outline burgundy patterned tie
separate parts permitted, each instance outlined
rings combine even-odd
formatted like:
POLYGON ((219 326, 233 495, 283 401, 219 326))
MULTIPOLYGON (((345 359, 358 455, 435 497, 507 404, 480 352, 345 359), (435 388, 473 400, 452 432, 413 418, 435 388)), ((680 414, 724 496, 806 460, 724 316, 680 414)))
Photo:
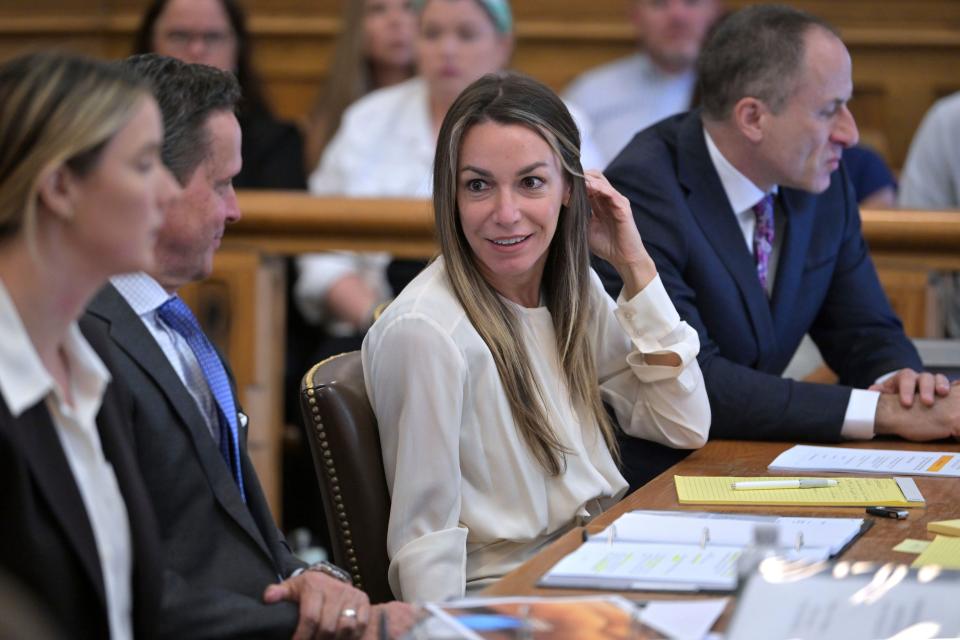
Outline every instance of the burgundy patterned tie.
POLYGON ((774 217, 773 194, 766 194, 760 202, 753 206, 753 210, 756 216, 756 225, 754 230, 753 247, 758 277, 762 287, 767 289, 769 260, 773 249, 774 233, 774 217))

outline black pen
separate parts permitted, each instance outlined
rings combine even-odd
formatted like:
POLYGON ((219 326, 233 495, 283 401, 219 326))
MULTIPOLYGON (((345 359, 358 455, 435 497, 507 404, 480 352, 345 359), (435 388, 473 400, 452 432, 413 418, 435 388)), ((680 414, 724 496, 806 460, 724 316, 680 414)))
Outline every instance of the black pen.
POLYGON ((905 509, 898 509, 887 507, 867 507, 866 512, 871 515, 895 519, 899 520, 906 519, 908 515, 908 511, 905 509))

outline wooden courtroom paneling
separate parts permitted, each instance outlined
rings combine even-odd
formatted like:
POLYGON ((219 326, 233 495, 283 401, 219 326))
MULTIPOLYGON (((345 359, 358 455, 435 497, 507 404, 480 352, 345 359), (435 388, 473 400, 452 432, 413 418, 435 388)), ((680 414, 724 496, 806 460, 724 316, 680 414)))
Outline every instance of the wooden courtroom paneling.
MULTIPOLYGON (((405 257, 430 257, 436 252, 430 203, 420 200, 319 198, 291 192, 244 192, 240 202, 244 217, 230 228, 225 238, 225 246, 270 254, 294 254, 308 251, 338 249, 387 251, 405 257)), ((884 288, 902 319, 907 333, 912 337, 936 336, 931 313, 931 292, 926 282, 932 271, 960 270, 960 215, 952 212, 876 210, 862 212, 864 234, 868 242, 884 288)))
MULTIPOLYGON (((792 4, 823 16, 840 27, 853 56, 856 92, 852 108, 867 141, 879 146, 894 167, 901 166, 916 126, 933 100, 960 88, 960 79, 956 71, 960 62, 960 2, 949 0, 798 0, 792 4)), ((584 70, 633 50, 633 36, 624 16, 630 0, 514 0, 517 23, 517 45, 512 65, 559 89, 584 70)), ((255 62, 263 74, 268 93, 279 114, 299 121, 310 107, 324 78, 339 20, 341 2, 334 0, 247 0, 240 3, 248 9, 255 45, 255 62)), ((35 0, 0 0, 0 59, 26 46, 67 45, 92 54, 115 58, 129 53, 132 34, 146 0, 35 0)), ((734 9, 753 3, 749 0, 727 0, 726 7, 734 9)))

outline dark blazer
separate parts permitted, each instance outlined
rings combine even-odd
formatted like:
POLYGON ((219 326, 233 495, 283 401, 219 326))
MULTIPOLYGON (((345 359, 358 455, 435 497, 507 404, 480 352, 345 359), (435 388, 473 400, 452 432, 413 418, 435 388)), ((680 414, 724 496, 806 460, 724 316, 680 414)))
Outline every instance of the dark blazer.
MULTIPOLYGON (((861 232, 858 207, 843 166, 833 174, 829 188, 820 195, 780 187, 777 213, 786 215, 772 299, 761 288, 752 257, 707 150, 698 110, 666 119, 637 135, 605 171, 611 183, 631 201, 635 218, 643 240, 681 317, 698 331, 701 343, 699 361, 705 378, 713 416, 711 437, 767 440, 838 441, 851 387, 866 388, 879 376, 903 367, 922 368, 917 352, 907 338, 880 285, 861 232), (839 386, 797 382, 780 377, 802 338, 809 331, 828 364, 839 376, 839 386)), ((619 292, 619 279, 609 265, 597 265, 609 291, 619 292)))
POLYGON ((262 596, 265 587, 303 566, 292 554, 274 522, 246 450, 245 415, 237 419, 241 426, 241 459, 247 500, 245 504, 194 400, 139 317, 110 284, 93 299, 80 325, 87 335, 103 336, 110 342, 114 376, 128 385, 136 398, 132 410, 135 449, 159 522, 166 564, 161 635, 178 638, 253 637, 289 637, 296 626, 299 610, 292 604, 263 605, 262 596))
MULTIPOLYGON (((109 638, 105 589, 93 531, 79 490, 50 416, 42 400, 15 419, 0 398, 0 511, 4 515, 0 527, 0 566, 23 585, 49 613, 54 623, 75 638, 109 638)), ((104 455, 112 465, 127 509, 131 535, 133 614, 134 632, 139 639, 153 637, 159 613, 161 564, 157 528, 148 497, 138 471, 126 422, 129 404, 115 384, 108 385, 96 422, 104 455)), ((103 345, 90 341, 101 354, 103 345)))
POLYGON ((232 180, 236 189, 268 189, 305 190, 307 186, 307 177, 304 162, 303 140, 299 129, 293 124, 276 119, 270 113, 261 111, 240 114, 239 121, 242 132, 241 153, 243 164, 241 172, 232 180))

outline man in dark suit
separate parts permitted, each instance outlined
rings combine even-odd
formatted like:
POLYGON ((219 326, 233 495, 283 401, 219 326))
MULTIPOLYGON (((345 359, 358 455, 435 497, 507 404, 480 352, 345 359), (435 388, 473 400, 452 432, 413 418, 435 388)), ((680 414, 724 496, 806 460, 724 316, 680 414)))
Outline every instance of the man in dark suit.
MULTIPOLYGON (((922 365, 883 293, 861 233, 858 207, 840 159, 843 150, 856 143, 859 134, 847 104, 852 92, 850 55, 831 26, 807 14, 784 6, 751 6, 729 17, 708 40, 697 67, 703 109, 672 117, 638 134, 605 171, 612 184, 630 199, 641 235, 681 316, 699 331, 701 343, 700 359, 713 412, 712 437, 830 441, 892 434, 923 441, 960 434, 960 393, 950 394, 946 378, 918 372, 922 365), (804 334, 809 332, 841 382, 837 385, 811 384, 780 378, 804 334)), ((598 264, 610 292, 620 292, 612 270, 598 264)))
POLYGON ((134 437, 139 462, 160 526, 166 564, 161 635, 179 638, 279 638, 337 632, 339 638, 362 633, 370 612, 367 596, 347 583, 349 578, 330 564, 308 568, 293 555, 273 521, 245 448, 246 418, 239 410, 230 372, 176 293, 178 287, 208 275, 225 225, 240 218, 231 179, 241 170, 240 131, 234 111, 240 93, 232 74, 151 54, 130 58, 125 64, 151 84, 163 114, 165 134, 161 157, 183 187, 182 197, 171 206, 158 237, 156 270, 117 278, 92 301, 81 325, 88 336, 105 336, 109 341, 113 377, 132 389, 134 437))

